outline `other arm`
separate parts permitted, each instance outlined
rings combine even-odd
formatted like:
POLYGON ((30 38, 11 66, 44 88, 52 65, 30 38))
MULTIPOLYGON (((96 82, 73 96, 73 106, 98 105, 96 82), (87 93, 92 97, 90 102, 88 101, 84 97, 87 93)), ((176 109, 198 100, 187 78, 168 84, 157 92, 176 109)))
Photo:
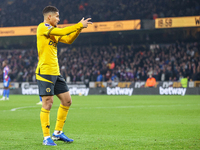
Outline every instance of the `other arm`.
POLYGON ((64 43, 68 44, 72 44, 78 36, 80 34, 81 30, 78 30, 68 35, 62 36, 58 39, 58 41, 64 43))

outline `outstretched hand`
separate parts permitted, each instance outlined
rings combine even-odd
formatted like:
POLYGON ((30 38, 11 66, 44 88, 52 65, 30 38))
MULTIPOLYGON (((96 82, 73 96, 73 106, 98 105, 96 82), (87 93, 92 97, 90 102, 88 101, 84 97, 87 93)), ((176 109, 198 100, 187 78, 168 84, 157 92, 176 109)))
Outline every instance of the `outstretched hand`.
POLYGON ((92 19, 90 18, 88 18, 84 20, 84 16, 80 22, 81 23, 82 23, 84 28, 87 28, 88 26, 88 24, 92 24, 92 22, 88 21, 92 19))

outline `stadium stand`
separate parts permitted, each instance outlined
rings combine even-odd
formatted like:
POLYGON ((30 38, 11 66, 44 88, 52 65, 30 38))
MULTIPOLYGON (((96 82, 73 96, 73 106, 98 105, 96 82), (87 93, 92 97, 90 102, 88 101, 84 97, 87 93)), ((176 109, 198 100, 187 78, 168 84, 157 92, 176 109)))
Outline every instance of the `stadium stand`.
MULTIPOLYGON (((70 47, 61 48, 58 53, 60 67, 61 73, 68 81, 73 82, 89 80, 90 81, 96 81, 99 71, 102 76, 102 81, 116 80, 121 81, 146 81, 148 74, 152 74, 156 79, 156 81, 179 81, 181 77, 187 77, 193 81, 200 80, 200 43, 196 42, 192 43, 177 42, 172 44, 160 45, 153 49, 148 49, 150 48, 143 45, 131 45, 109 46, 94 46, 74 47, 70 47)), ((9 60, 10 67, 12 71, 11 77, 12 81, 16 81, 20 82, 24 81, 35 82, 35 70, 37 63, 37 49, 29 49, 27 50, 6 50, 0 51, 0 61, 7 59, 9 60)), ((2 82, 2 70, 0 73, 0 82, 2 82)))
POLYGON ((60 17, 61 23, 75 23, 79 21, 83 16, 88 17, 92 17, 92 22, 107 21, 119 20, 142 19, 154 19, 158 17, 165 17, 192 16, 199 15, 200 7, 200 1, 194 0, 186 0, 182 1, 170 0, 164 0, 160 1, 156 0, 133 0, 135 1, 129 0, 124 1, 122 0, 116 0, 112 1, 102 0, 98 2, 91 0, 75 0, 71 1, 61 0, 57 1, 53 0, 34 0, 34 2, 27 0, 19 1, 21 0, 2 0, 0 5, 1 27, 16 26, 22 26, 37 25, 44 20, 41 14, 44 7, 48 5, 53 5, 59 8, 59 9, 62 14, 60 17))
MULTIPOLYGON (((112 34, 116 43, 107 43, 103 42, 99 45, 93 44, 89 46, 83 45, 76 45, 59 48, 59 52, 58 54, 61 73, 69 82, 86 81, 96 81, 98 75, 102 75, 101 80, 106 81, 114 80, 123 81, 146 81, 149 74, 153 74, 157 81, 178 81, 182 77, 188 77, 191 81, 200 80, 200 44, 197 39, 189 37, 185 38, 184 42, 175 42, 176 38, 174 30, 161 33, 157 33, 150 35, 142 33, 140 36, 135 36, 135 39, 141 39, 139 43, 141 45, 136 45, 137 41, 133 44, 124 43, 128 40, 123 38, 123 34, 112 34), (159 46, 153 49, 149 48, 149 44, 154 42, 159 43, 164 41, 173 44, 158 44, 159 46), (116 45, 119 41, 125 45, 116 45), (118 41, 117 36, 122 37, 118 41), (167 34, 171 34, 169 38, 167 34), (147 40, 152 39, 151 42, 147 40)), ((57 1, 49 0, 34 0, 34 3, 28 0, 18 1, 20 0, 2 0, 0 5, 1 27, 38 25, 39 23, 43 21, 42 10, 46 5, 53 5, 59 8, 62 15, 60 17, 60 23, 74 23, 79 21, 83 16, 88 17, 92 17, 92 22, 118 20, 141 19, 153 19, 163 17, 194 16, 200 14, 200 1, 192 0, 177 1, 173 0, 164 0, 160 1, 156 0, 132 0, 122 1, 123 0, 110 1, 102 0, 98 2, 91 0, 75 0, 71 1, 61 0, 57 1)), ((0 62, 8 58, 12 72, 11 77, 12 81, 16 81, 20 82, 25 81, 35 82, 35 68, 37 64, 37 51, 35 47, 31 49, 23 49, 16 50, 10 41, 4 42, 0 41, 2 43, 0 49, 0 62)), ((32 43, 25 42, 20 45, 36 45, 34 40, 32 43)), ((0 66, 0 80, 2 83, 2 69, 0 66)), ((176 35, 182 36, 183 35, 178 33, 183 31, 179 30, 178 29, 176 35)), ((102 38, 104 33, 100 33, 102 38)))

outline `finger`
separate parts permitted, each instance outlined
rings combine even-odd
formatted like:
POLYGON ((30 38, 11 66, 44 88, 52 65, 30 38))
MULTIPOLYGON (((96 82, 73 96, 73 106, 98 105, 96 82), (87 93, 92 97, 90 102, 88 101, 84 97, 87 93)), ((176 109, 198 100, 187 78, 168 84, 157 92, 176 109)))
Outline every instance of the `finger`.
POLYGON ((92 24, 92 22, 87 22, 87 24, 92 24))
POLYGON ((86 20, 88 21, 92 19, 93 18, 87 18, 86 20))
POLYGON ((83 17, 81 21, 85 20, 84 19, 84 17, 83 17))

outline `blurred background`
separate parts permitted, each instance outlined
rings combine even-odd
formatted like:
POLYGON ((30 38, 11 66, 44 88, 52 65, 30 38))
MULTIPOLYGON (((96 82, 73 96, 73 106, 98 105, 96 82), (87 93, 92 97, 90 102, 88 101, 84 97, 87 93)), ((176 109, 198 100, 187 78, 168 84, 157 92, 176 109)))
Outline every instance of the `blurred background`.
MULTIPOLYGON (((188 82, 193 82, 193 87, 198 85, 196 81, 200 80, 200 0, 194 0, 117 0, 109 1, 103 0, 99 1, 87 0, 75 0, 71 1, 67 0, 34 0, 34 2, 29 0, 1 0, 0 7, 0 61, 8 59, 11 72, 10 76, 12 82, 36 82, 35 75, 35 70, 37 65, 36 28, 39 23, 43 22, 43 18, 42 11, 45 6, 50 5, 56 6, 60 12, 60 24, 64 25, 73 24, 79 22, 83 16, 86 18, 91 17, 93 23, 90 27, 90 31, 85 30, 72 45, 68 45, 60 43, 58 45, 58 55, 61 73, 68 83, 75 84, 79 83, 89 87, 117 87, 121 82, 134 83, 144 81, 146 82, 150 74, 159 82, 181 82, 181 78, 187 78, 188 82), (31 35, 15 35, 18 29, 12 27, 20 27, 20 32, 23 33, 28 25, 31 30, 31 35), (132 21, 128 26, 127 21, 132 21)), ((0 82, 3 82, 2 68, 0 66, 0 82)), ((122 86, 127 88, 127 84, 122 86)))

